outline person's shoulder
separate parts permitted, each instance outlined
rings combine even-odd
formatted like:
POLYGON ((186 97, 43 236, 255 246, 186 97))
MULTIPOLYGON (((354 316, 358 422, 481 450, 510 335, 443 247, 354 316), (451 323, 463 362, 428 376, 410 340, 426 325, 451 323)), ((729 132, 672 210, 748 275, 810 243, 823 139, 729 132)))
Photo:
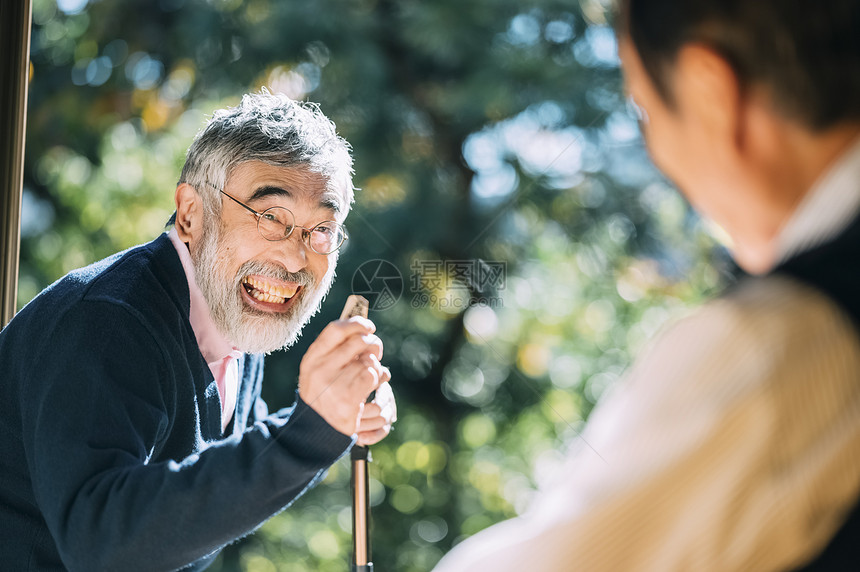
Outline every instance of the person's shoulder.
MULTIPOLYGON (((69 273, 44 290, 17 313, 0 334, 0 357, 22 361, 22 357, 44 355, 47 347, 61 340, 77 340, 83 344, 93 336, 105 336, 132 335, 131 332, 143 333, 153 340, 181 334, 182 309, 181 294, 174 294, 183 287, 184 276, 177 254, 165 236, 149 243, 131 248, 69 273), (164 270, 172 265, 167 248, 172 249, 179 275, 170 278, 170 274, 177 274, 176 270, 164 270)), ((184 284, 187 299, 187 283, 184 284)))
POLYGON ((765 390, 789 377, 807 382, 834 363, 844 364, 852 372, 860 372, 860 337, 849 319, 836 303, 818 291, 790 278, 779 276, 746 278, 714 300, 708 302, 667 326, 652 342, 634 366, 633 372, 636 379, 648 379, 649 388, 669 394, 694 391, 701 395, 727 396, 765 390))
POLYGON ((806 338, 828 332, 839 333, 856 338, 857 333, 848 317, 836 302, 820 291, 790 277, 779 275, 745 278, 735 287, 728 290, 724 295, 705 305, 696 317, 699 322, 713 321, 724 326, 722 333, 741 332, 761 340, 763 344, 770 344, 782 346, 796 341, 798 337, 806 338))
POLYGON ((139 322, 152 332, 155 337, 176 334, 176 330, 183 321, 187 321, 190 307, 188 284, 178 256, 173 245, 165 234, 151 242, 128 250, 113 258, 102 262, 103 267, 90 270, 95 272, 80 300, 83 305, 104 311, 114 308, 111 312, 117 315, 117 319, 125 315, 139 322))
POLYGON ((160 248, 161 236, 151 242, 131 247, 85 266, 71 271, 48 286, 32 301, 36 302, 48 298, 78 299, 84 297, 96 287, 109 288, 116 284, 129 284, 147 273, 152 266, 152 261, 157 258, 164 258, 160 248))
POLYGON ((166 292, 172 294, 181 293, 182 288, 177 287, 185 277, 176 251, 165 234, 151 242, 131 248, 87 267, 69 274, 66 279, 72 281, 77 280, 86 285, 85 299, 107 301, 112 300, 124 303, 146 300, 155 293, 160 296, 166 292))
POLYGON ((681 320, 673 329, 675 338, 687 338, 691 344, 698 343, 705 346, 746 355, 751 359, 754 355, 759 359, 784 357, 787 352, 807 353, 819 344, 809 344, 814 339, 839 339, 859 348, 858 334, 850 319, 836 302, 818 290, 787 276, 770 275, 744 279, 717 298, 707 303, 681 320))
POLYGON ((71 311, 79 322, 83 317, 97 324, 111 307, 114 313, 132 315, 139 321, 151 321, 156 315, 169 313, 171 320, 187 303, 187 284, 176 251, 165 234, 153 241, 122 251, 82 268, 72 271, 45 289, 21 310, 10 323, 15 329, 48 331, 71 311))

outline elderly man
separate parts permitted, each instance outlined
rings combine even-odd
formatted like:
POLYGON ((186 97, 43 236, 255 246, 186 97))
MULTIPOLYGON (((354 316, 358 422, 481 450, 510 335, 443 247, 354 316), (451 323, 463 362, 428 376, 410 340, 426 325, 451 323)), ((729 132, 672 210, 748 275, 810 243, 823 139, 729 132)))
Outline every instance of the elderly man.
POLYGON ((693 571, 856 570, 860 564, 858 500, 860 487, 860 105, 860 1, 826 0, 805 3, 780 0, 621 0, 618 32, 620 52, 629 95, 642 112, 642 132, 655 162, 675 182, 697 210, 727 231, 736 261, 751 274, 725 294, 666 330, 634 365, 628 376, 592 414, 579 446, 525 515, 486 530, 456 547, 436 569, 440 572, 483 570, 693 571))
POLYGON ((298 395, 294 407, 270 414, 260 396, 264 354, 288 346, 319 307, 333 280, 338 249, 347 237, 342 226, 352 200, 351 161, 348 146, 317 108, 264 92, 245 96, 237 107, 217 112, 191 145, 175 194, 174 228, 153 241, 69 274, 35 297, 0 334, 0 561, 7 570, 167 570, 205 567, 226 543, 249 533, 316 483, 325 470, 355 443, 372 444, 387 435, 395 411, 388 370, 381 365, 382 346, 371 321, 358 317, 329 324, 307 351, 300 364, 298 395), (374 389, 377 402, 364 404, 374 389))

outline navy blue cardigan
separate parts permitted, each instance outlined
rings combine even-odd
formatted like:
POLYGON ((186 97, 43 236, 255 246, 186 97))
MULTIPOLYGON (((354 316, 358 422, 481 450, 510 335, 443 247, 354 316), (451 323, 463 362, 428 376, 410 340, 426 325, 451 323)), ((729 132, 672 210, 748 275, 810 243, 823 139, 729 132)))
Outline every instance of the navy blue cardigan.
POLYGON ((305 491, 352 445, 352 439, 336 431, 299 399, 293 407, 270 415, 260 397, 263 357, 246 355, 240 363, 240 390, 233 423, 225 436, 221 431, 219 398, 214 379, 198 347, 189 320, 189 290, 177 253, 165 234, 156 240, 67 275, 38 296, 19 313, 0 334, 0 568, 6 570, 174 570, 196 562, 196 568, 205 567, 221 547, 250 532, 305 491))

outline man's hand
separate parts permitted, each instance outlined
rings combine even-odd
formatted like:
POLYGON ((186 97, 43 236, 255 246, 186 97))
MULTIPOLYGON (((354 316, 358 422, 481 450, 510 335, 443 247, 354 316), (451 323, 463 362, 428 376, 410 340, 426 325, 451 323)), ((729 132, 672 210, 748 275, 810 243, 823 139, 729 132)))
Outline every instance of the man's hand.
POLYGON ((300 363, 299 378, 299 396, 335 429, 346 435, 352 435, 358 432, 367 433, 368 443, 379 441, 389 430, 393 415, 389 415, 387 423, 380 423, 384 407, 389 401, 365 404, 367 398, 373 390, 380 391, 390 399, 389 410, 394 406, 390 388, 382 390, 390 379, 390 372, 379 363, 383 352, 382 341, 374 335, 375 325, 368 319, 358 316, 345 320, 331 322, 311 345, 300 363))
POLYGON ((380 441, 390 432, 392 424, 397 418, 395 397, 389 383, 382 383, 378 388, 372 402, 364 404, 359 426, 357 444, 364 446, 372 445, 380 441))

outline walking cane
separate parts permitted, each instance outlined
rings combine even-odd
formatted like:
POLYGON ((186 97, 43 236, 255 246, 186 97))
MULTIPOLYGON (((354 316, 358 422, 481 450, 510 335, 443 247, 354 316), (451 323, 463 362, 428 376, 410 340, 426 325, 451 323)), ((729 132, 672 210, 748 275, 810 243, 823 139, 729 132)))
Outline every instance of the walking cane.
MULTIPOLYGON (((370 554, 369 521, 369 495, 368 462, 372 461, 368 447, 355 445, 351 451, 351 483, 353 503, 352 508, 352 521, 353 541, 352 572, 373 572, 373 567, 370 554)), ((369 303, 364 297, 357 295, 349 295, 340 319, 348 319, 353 316, 359 315, 364 317, 368 315, 369 303)), ((368 400, 373 399, 371 394, 368 400)))

